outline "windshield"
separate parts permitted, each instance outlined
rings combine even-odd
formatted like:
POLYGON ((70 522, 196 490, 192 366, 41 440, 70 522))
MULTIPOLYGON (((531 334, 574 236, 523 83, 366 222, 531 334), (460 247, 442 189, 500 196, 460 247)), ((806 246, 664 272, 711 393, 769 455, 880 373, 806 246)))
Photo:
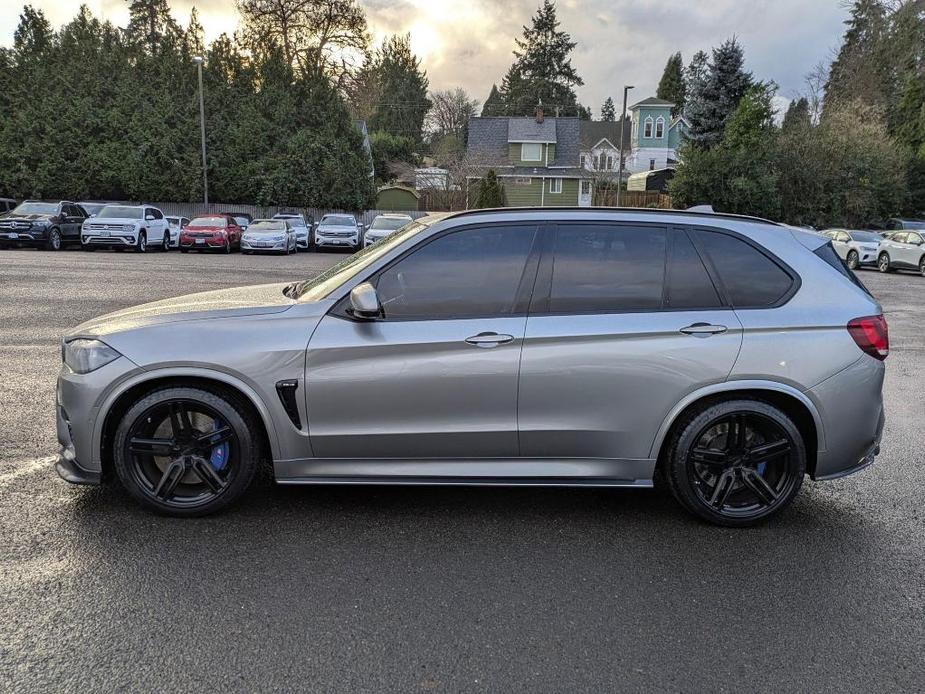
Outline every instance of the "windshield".
POLYGON ((267 232, 281 232, 286 230, 286 222, 282 220, 275 221, 261 221, 253 222, 248 228, 248 233, 267 232))
POLYGON ((388 218, 380 216, 374 220, 370 228, 372 230, 395 230, 400 228, 411 222, 413 220, 402 218, 388 218))
POLYGON ((315 300, 324 298, 332 291, 396 246, 415 234, 427 228, 428 224, 420 223, 412 223, 395 233, 347 258, 316 277, 297 284, 291 292, 291 296, 298 299, 315 300))
POLYGON ((55 203, 33 202, 24 202, 17 206, 12 212, 12 214, 28 215, 33 214, 56 214, 58 205, 55 203))
POLYGON ((220 227, 224 227, 227 221, 224 217, 214 216, 208 217, 200 217, 193 220, 188 224, 188 228, 199 228, 220 227))
POLYGON ((327 215, 320 221, 320 226, 355 226, 356 222, 353 217, 346 215, 327 215))
POLYGON ((105 207, 98 213, 97 217, 103 219, 108 218, 131 219, 143 219, 143 208, 137 207, 109 205, 105 207))
POLYGON ((925 229, 925 221, 911 220, 904 220, 902 223, 903 228, 908 229, 925 229))
POLYGON ((239 226, 249 226, 250 222, 249 221, 246 217, 235 216, 234 218, 236 222, 239 226))
POLYGON ((276 215, 274 219, 288 220, 292 226, 302 227, 306 227, 306 223, 303 218, 299 216, 281 215, 276 215))
POLYGON ((853 231, 848 234, 854 241, 863 242, 879 242, 881 238, 878 233, 863 231, 853 231))

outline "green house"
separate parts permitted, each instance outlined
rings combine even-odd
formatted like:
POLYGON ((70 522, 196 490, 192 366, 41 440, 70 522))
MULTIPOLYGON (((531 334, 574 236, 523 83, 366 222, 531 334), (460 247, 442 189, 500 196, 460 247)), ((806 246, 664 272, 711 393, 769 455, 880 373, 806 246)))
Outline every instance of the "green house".
POLYGON ((376 201, 376 209, 384 211, 411 211, 418 210, 419 206, 419 195, 417 191, 412 188, 395 185, 388 185, 378 189, 376 201))

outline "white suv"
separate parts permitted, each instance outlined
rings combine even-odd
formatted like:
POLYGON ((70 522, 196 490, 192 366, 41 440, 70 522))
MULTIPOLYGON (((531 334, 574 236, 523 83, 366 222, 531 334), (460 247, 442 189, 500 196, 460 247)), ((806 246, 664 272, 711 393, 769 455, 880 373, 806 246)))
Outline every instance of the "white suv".
POLYGON ((98 248, 131 248, 142 253, 150 246, 158 247, 164 251, 169 250, 171 243, 171 234, 168 221, 160 210, 148 205, 114 205, 104 206, 95 217, 87 219, 83 224, 81 232, 81 242, 84 250, 94 250, 98 248))

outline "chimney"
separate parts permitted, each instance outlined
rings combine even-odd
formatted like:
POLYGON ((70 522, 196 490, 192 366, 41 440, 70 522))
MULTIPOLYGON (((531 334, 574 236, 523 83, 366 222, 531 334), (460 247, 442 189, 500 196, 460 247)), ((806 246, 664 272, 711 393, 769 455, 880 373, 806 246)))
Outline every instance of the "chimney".
POLYGON ((544 121, 544 112, 542 102, 541 100, 536 107, 536 122, 541 125, 544 121))

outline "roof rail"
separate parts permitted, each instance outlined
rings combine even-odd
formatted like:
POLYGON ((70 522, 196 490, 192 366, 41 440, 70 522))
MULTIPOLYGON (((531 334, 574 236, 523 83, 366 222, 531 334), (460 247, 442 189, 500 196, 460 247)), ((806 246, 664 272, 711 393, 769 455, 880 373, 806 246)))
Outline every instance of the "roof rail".
POLYGON ((694 215, 724 219, 732 219, 762 223, 777 226, 785 226, 784 224, 763 218, 752 216, 717 212, 713 211, 711 206, 707 205, 685 210, 623 207, 579 207, 573 206, 551 207, 513 207, 472 209, 447 213, 447 219, 470 216, 488 212, 572 212, 589 213, 593 212, 636 213, 643 213, 670 216, 689 216, 694 215))

